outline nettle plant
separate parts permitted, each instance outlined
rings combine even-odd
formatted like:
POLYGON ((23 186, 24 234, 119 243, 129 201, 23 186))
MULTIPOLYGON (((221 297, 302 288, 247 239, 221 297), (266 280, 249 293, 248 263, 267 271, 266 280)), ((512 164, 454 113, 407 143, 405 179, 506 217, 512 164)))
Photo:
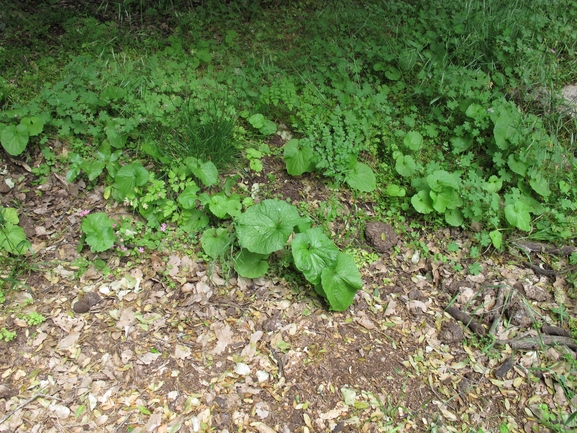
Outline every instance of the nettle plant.
MULTIPOLYGON (((352 257, 340 251, 333 241, 326 236, 320 228, 311 228, 311 220, 300 215, 296 207, 286 202, 276 199, 269 199, 249 208, 234 220, 238 244, 241 249, 234 261, 234 268, 242 277, 257 278, 264 275, 268 268, 268 259, 270 255, 285 248, 290 238, 290 248, 295 266, 313 286, 317 294, 325 298, 333 311, 343 311, 351 305, 356 292, 362 288, 361 276, 352 257)), ((228 233, 216 231, 203 238, 203 246, 206 250, 218 243, 219 248, 227 248, 230 244, 228 233)))

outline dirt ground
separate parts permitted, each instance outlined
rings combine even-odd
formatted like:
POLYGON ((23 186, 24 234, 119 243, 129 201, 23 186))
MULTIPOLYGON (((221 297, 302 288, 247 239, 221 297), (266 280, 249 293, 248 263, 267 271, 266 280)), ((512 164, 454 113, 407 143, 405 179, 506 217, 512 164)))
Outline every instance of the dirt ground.
MULTIPOLYGON (((202 260, 193 241, 186 250, 174 250, 167 244, 138 258, 120 257, 112 251, 95 256, 86 248, 79 253, 81 210, 105 211, 112 217, 128 211, 103 200, 101 189, 89 190, 82 181, 68 185, 62 173, 52 173, 39 185, 27 166, 7 159, 0 168, 0 198, 4 206, 17 207, 21 221, 35 253, 24 259, 30 266, 1 306, 0 327, 17 333, 13 341, 0 341, 0 432, 279 432, 496 431, 542 432, 555 429, 556 421, 576 410, 575 387, 575 340, 549 340, 544 325, 567 331, 567 321, 552 313, 564 307, 567 317, 575 317, 575 307, 562 272, 541 273, 535 263, 549 264, 549 254, 515 249, 478 259, 479 272, 469 272, 472 233, 443 230, 435 233, 396 226, 397 243, 379 254, 366 243, 363 232, 351 234, 345 223, 358 212, 371 220, 371 203, 356 202, 327 188, 314 177, 288 178, 274 157, 264 161, 265 171, 246 178, 247 187, 259 182, 263 193, 276 195, 300 205, 338 204, 340 215, 328 226, 336 242, 347 231, 346 244, 361 267, 364 286, 349 309, 341 313, 330 312, 315 292, 280 263, 264 278, 247 281, 202 260), (24 320, 33 311, 47 318, 38 325, 24 320), (112 272, 105 276, 95 265, 96 259, 104 260, 112 272), (445 309, 449 306, 471 317, 459 320, 445 309), (421 254, 425 245, 431 254, 421 254)), ((27 164, 39 166, 41 156, 27 164)))

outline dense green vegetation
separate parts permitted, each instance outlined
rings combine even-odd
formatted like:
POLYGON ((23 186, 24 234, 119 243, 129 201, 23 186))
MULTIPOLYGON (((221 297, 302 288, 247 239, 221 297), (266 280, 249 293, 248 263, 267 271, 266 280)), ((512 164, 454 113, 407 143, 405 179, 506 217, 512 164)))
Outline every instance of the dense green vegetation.
MULTIPOLYGON (((288 173, 297 176, 314 170, 336 187, 352 189, 355 197, 367 193, 381 217, 394 221, 411 219, 436 226, 476 227, 478 246, 502 249, 508 236, 518 231, 532 239, 566 242, 576 237, 575 120, 557 95, 561 86, 577 79, 577 1, 491 1, 327 2, 294 2, 87 2, 75 9, 65 9, 53 0, 30 6, 14 20, 5 15, 0 18, 8 28, 0 52, 0 142, 8 154, 22 158, 40 148, 46 163, 35 170, 41 179, 56 165, 68 165, 67 180, 83 178, 91 185, 105 184, 105 197, 129 204, 147 223, 121 222, 124 238, 135 232, 133 242, 140 248, 156 246, 147 233, 171 222, 192 238, 199 232, 208 257, 236 256, 243 246, 255 254, 262 253, 235 239, 240 217, 251 211, 253 200, 235 176, 224 177, 218 173, 262 169, 261 156, 274 153, 285 159, 288 173), (280 128, 287 129, 293 137, 281 152, 264 144, 280 128), (48 141, 56 136, 68 144, 56 153, 48 141), (207 247, 208 233, 222 245, 220 249, 207 247)), ((105 215, 95 215, 83 223, 86 243, 95 251, 104 251, 118 243, 112 221, 105 215)), ((24 241, 12 217, 2 227, 17 240, 24 241)), ((3 247, 12 253, 22 251, 5 233, 3 247)), ((330 263, 336 265, 336 254, 330 253, 330 263)), ((268 252, 284 248, 285 240, 268 252)))

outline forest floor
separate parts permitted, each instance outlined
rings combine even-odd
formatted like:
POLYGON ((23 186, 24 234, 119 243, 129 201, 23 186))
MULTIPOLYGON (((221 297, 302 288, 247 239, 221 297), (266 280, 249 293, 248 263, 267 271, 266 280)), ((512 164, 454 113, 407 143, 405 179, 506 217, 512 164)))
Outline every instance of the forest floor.
MULTIPOLYGON (((35 253, 27 258, 17 289, 6 293, 0 327, 16 333, 14 341, 0 341, 0 432, 195 432, 199 431, 246 432, 521 431, 562 431, 558 422, 576 410, 575 381, 575 341, 568 337, 569 319, 575 316, 575 302, 566 296, 567 284, 556 256, 557 270, 545 269, 554 256, 525 247, 470 260, 471 233, 445 230, 419 232, 417 238, 430 254, 415 248, 415 233, 409 228, 398 230, 399 240, 387 252, 378 254, 365 243, 363 233, 357 232, 357 258, 365 285, 346 312, 330 312, 314 291, 289 273, 251 280, 228 275, 199 255, 173 249, 169 240, 157 251, 133 260, 110 251, 99 255, 110 272, 97 270, 94 255, 85 248, 79 253, 81 210, 106 211, 112 218, 130 211, 105 200, 101 189, 88 190, 82 182, 67 184, 63 174, 51 173, 40 186, 27 165, 11 160, 2 166, 0 199, 6 207, 18 203, 20 219, 35 253)), ((348 220, 360 209, 370 215, 371 203, 358 203, 332 190, 315 177, 286 177, 281 162, 268 158, 263 173, 245 183, 260 183, 263 190, 312 206, 330 203, 348 220), (267 185, 267 174, 274 174, 277 182, 267 185)), ((337 220, 330 229, 336 238, 343 228, 337 220)))

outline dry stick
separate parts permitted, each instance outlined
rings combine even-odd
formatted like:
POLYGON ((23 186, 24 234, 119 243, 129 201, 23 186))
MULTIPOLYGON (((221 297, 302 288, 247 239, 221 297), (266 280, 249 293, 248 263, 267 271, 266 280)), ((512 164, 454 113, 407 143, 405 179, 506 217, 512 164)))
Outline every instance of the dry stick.
POLYGON ((495 344, 500 345, 510 345, 513 350, 534 350, 538 349, 544 345, 547 346, 553 346, 559 344, 564 345, 577 352, 577 342, 571 338, 561 336, 541 335, 543 336, 528 338, 522 337, 509 340, 495 340, 495 344))
POLYGON ((16 412, 24 407, 38 398, 43 398, 52 399, 60 401, 62 401, 60 398, 48 395, 42 394, 36 394, 36 395, 30 398, 11 411, 11 412, 7 414, 0 420, 0 424, 4 423, 7 420, 16 412))
POLYGON ((571 338, 571 333, 565 329, 554 326, 548 325, 543 325, 541 329, 542 332, 549 335, 553 335, 566 337, 571 338))
POLYGON ((465 313, 454 307, 449 306, 444 310, 457 320, 463 323, 479 336, 484 337, 486 334, 485 329, 474 319, 469 315, 465 313))
POLYGON ((502 308, 504 303, 505 293, 505 286, 499 286, 498 292, 495 305, 491 314, 492 318, 492 322, 490 328, 488 332, 489 335, 494 335, 495 332, 500 322, 502 314, 502 308))

